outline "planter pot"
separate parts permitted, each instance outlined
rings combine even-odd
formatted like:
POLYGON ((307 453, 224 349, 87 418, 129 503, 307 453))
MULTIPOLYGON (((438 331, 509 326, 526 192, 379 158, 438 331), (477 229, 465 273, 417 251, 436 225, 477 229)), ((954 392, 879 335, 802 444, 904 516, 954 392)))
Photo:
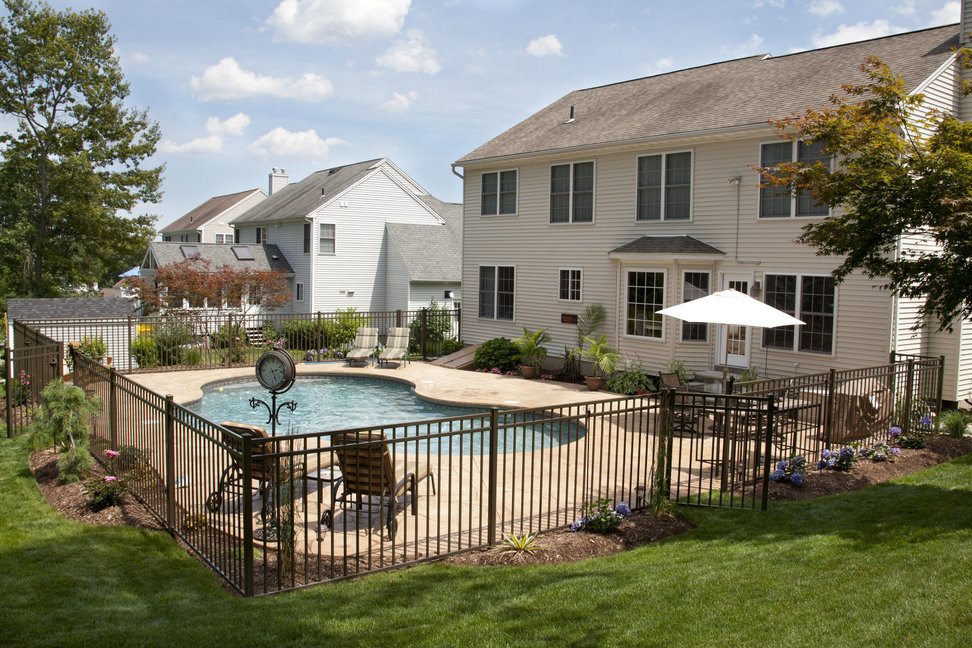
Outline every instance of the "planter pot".
POLYGON ((538 374, 537 370, 534 366, 522 365, 520 369, 521 376, 527 379, 535 379, 538 374))
POLYGON ((590 391, 596 391, 600 390, 603 386, 604 382, 604 378, 600 376, 585 376, 585 381, 587 386, 590 391))

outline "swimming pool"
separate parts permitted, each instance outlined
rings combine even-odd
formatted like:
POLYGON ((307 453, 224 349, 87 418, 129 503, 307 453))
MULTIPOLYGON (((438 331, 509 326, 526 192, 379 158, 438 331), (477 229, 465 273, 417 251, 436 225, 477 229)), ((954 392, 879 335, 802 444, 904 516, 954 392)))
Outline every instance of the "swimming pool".
MULTIPOLYGON (((290 391, 278 397, 278 403, 291 399, 299 403, 294 413, 282 408, 277 429, 277 435, 313 433, 369 427, 377 427, 486 413, 486 408, 463 407, 432 402, 417 396, 413 387, 396 381, 358 377, 317 376, 299 378, 290 391)), ((187 407, 214 422, 233 421, 266 426, 267 413, 265 407, 251 408, 249 401, 252 396, 269 402, 269 395, 255 380, 203 386, 202 398, 187 407)), ((583 435, 583 427, 573 423, 532 423, 506 428, 497 445, 500 452, 521 451, 553 447, 576 440, 583 435)), ((472 454, 486 453, 488 444, 484 433, 478 431, 451 437, 422 440, 421 445, 430 444, 430 452, 472 454)), ((448 428, 443 429, 402 425, 387 435, 396 438, 448 432, 448 428)), ((462 429, 474 429, 484 424, 478 419, 462 422, 462 429)), ((456 431, 461 428, 457 424, 450 429, 456 431)))

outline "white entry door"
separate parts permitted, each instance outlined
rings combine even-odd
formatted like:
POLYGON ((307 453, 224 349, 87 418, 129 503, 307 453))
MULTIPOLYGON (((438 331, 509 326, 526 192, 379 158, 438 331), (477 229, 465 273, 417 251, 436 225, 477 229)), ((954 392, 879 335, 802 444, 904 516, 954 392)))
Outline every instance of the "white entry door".
MULTIPOLYGON (((715 359, 717 364, 725 364, 732 367, 740 367, 745 368, 749 367, 749 363, 752 333, 750 327, 731 325, 721 325, 720 332, 719 358, 715 359)), ((722 290, 733 289, 748 295, 751 279, 750 275, 731 275, 727 274, 722 277, 722 290)))

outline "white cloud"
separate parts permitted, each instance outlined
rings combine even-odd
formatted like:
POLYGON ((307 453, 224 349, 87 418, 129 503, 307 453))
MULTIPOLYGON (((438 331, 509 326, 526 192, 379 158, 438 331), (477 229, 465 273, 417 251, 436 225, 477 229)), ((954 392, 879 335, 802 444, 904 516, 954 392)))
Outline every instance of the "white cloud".
POLYGON ((758 49, 765 39, 758 34, 754 33, 745 41, 734 46, 724 48, 724 50, 731 54, 743 56, 758 54, 758 49))
POLYGON ((931 11, 931 20, 930 25, 941 25, 959 22, 961 13, 961 3, 957 1, 950 1, 945 3, 941 8, 931 11))
POLYGON ((562 45, 556 34, 549 34, 532 40, 527 46, 525 52, 535 57, 558 56, 562 56, 562 45))
POLYGON ((659 74, 671 70, 674 63, 672 56, 665 56, 660 58, 653 63, 646 66, 646 69, 649 74, 659 74))
POLYGON ((282 0, 266 22, 281 39, 305 44, 346 45, 358 41, 391 37, 400 31, 411 4, 411 0, 282 0))
POLYGON ((245 129, 250 123, 250 117, 244 113, 240 112, 230 117, 225 120, 221 120, 217 117, 211 117, 207 120, 206 127, 206 131, 212 135, 220 136, 225 135, 235 136, 242 135, 245 129))
POLYGON ((190 86, 202 101, 243 99, 267 96, 309 102, 318 102, 329 98, 333 93, 333 86, 327 79, 319 75, 307 73, 298 78, 267 76, 243 69, 233 57, 222 58, 216 65, 206 68, 201 76, 193 76, 190 81, 190 86))
POLYGON ((842 4, 839 0, 811 0, 808 9, 809 12, 818 16, 824 17, 843 12, 844 8, 842 4))
POLYGON ((883 19, 878 19, 871 22, 861 22, 850 25, 842 24, 834 32, 827 34, 817 32, 810 38, 814 48, 820 48, 886 36, 907 31, 907 29, 893 25, 888 21, 883 19))
POLYGON ((310 161, 321 161, 327 157, 332 147, 347 144, 344 140, 337 138, 321 138, 314 129, 297 132, 291 132, 281 127, 277 127, 261 136, 249 145, 249 150, 258 157, 266 159, 278 158, 299 159, 310 161))
POLYGON ((223 146, 223 138, 217 135, 211 135, 207 137, 199 138, 180 144, 167 139, 160 141, 158 148, 160 153, 176 155, 199 155, 221 153, 223 146))
POLYGON ((392 43, 387 52, 378 57, 376 63, 382 67, 397 72, 420 72, 424 74, 437 74, 442 68, 433 50, 421 29, 409 29, 405 39, 392 43))
POLYGON ((418 97, 417 91, 409 91, 403 94, 398 92, 393 92, 392 97, 383 103, 378 107, 383 111, 391 113, 399 113, 407 111, 418 97))

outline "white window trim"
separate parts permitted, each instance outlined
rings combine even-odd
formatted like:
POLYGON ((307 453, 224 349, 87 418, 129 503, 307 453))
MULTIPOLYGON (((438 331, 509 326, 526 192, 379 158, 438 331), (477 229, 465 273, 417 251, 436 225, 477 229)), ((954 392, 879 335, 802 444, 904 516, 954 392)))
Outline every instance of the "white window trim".
MULTIPOLYGON (((832 335, 833 345, 830 353, 803 350, 799 349, 799 330, 795 331, 793 346, 790 350, 777 347, 765 347, 762 331, 760 327, 760 349, 784 353, 792 353, 819 358, 836 357, 838 344, 838 328, 839 298, 840 288, 835 283, 834 290, 834 306, 832 335)), ((815 273, 811 272, 805 273, 795 272, 791 270, 764 270, 761 281, 763 300, 765 304, 766 284, 766 275, 788 275, 797 277, 796 296, 796 317, 801 320, 801 297, 804 277, 831 277, 830 273, 815 273)))
MULTIPOLYGON (((828 213, 824 215, 812 216, 797 216, 798 194, 791 190, 790 203, 790 215, 786 217, 761 217, 761 191, 760 184, 762 183, 761 174, 757 174, 756 191, 756 221, 761 222, 791 222, 791 218, 801 221, 827 218, 833 215, 833 208, 828 207, 828 213)), ((762 166, 762 149, 764 145, 784 143, 779 139, 768 141, 760 141, 757 147, 757 154, 758 166, 762 166)), ((798 141, 792 141, 790 161, 795 163, 798 153, 798 141)), ((830 171, 834 170, 834 156, 830 158, 830 171)))
POLYGON ((547 224, 551 226, 587 226, 594 225, 597 220, 596 210, 597 198, 597 176, 598 172, 596 159, 586 159, 580 160, 550 164, 547 171, 547 179, 548 183, 547 188, 547 224), (574 166, 578 164, 584 164, 592 162, 593 168, 592 213, 592 217, 591 221, 579 222, 574 221, 573 199, 574 189, 574 166), (552 194, 552 168, 555 166, 563 166, 566 165, 570 166, 569 219, 567 222, 550 222, 550 201, 552 194))
POLYGON ((516 319, 517 309, 516 305, 517 299, 517 287, 519 280, 518 266, 512 263, 495 262, 497 263, 482 263, 477 266, 476 284, 476 305, 477 319, 484 321, 494 321, 515 323, 516 319), (498 268, 503 267, 514 268, 513 312, 513 316, 511 320, 499 319, 496 316, 498 309, 497 299, 498 295, 498 268), (495 285, 493 293, 494 297, 494 317, 481 317, 479 308, 481 268, 490 267, 497 269, 495 280, 495 285))
MULTIPOLYGON (((574 266, 572 267, 564 267, 558 268, 557 275, 557 290, 558 302, 573 304, 583 303, 583 268, 574 266), (578 299, 564 299, 560 298, 560 290, 561 272, 565 271, 575 271, 580 273, 580 288, 579 290, 580 294, 578 299)), ((568 287, 568 293, 569 291, 569 285, 568 287)))
POLYGON ((636 267, 626 266, 623 270, 623 290, 624 298, 622 302, 623 307, 621 327, 621 337, 627 339, 645 342, 665 343, 667 336, 667 326, 666 317, 662 317, 662 328, 661 337, 655 337, 641 336, 627 333, 627 324, 629 303, 627 297, 627 292, 629 284, 629 277, 630 273, 641 273, 645 272, 656 273, 661 273, 663 276, 663 293, 662 308, 666 308, 668 304, 669 291, 668 278, 668 270, 664 268, 646 267, 636 267))
POLYGON ((490 219, 499 218, 514 217, 518 216, 519 208, 520 187, 519 168, 514 168, 501 169, 493 171, 485 171, 480 174, 479 191, 479 201, 480 217, 490 219), (505 172, 512 172, 516 172, 516 181, 515 204, 513 213, 500 213, 500 175, 505 172), (497 213, 493 214, 482 214, 482 176, 488 174, 497 174, 497 213))
MULTIPOLYGON (((705 270, 683 269, 681 275, 681 289, 680 293, 681 303, 686 303, 684 291, 685 281, 685 275, 689 273, 698 274, 707 274, 709 283, 708 295, 713 294, 713 273, 709 270, 705 270)), ((679 324, 679 342, 691 345, 709 345, 711 341, 711 326, 706 324, 706 340, 690 340, 684 338, 684 327, 679 324)))
POLYGON ((635 180, 635 196, 634 219, 637 224, 665 223, 690 223, 694 221, 695 160, 695 149, 682 149, 650 153, 643 153, 635 156, 634 172, 635 180), (676 219, 670 220, 666 218, 665 205, 665 195, 666 191, 665 176, 667 168, 667 155, 680 153, 690 153, 690 186, 689 219, 676 219), (638 182, 640 157, 662 156, 661 185, 661 220, 638 220, 638 182))
MULTIPOLYGON (((337 232, 336 223, 324 222, 316 222, 317 230, 317 254, 320 256, 336 256, 337 252, 337 232), (334 252, 324 252, 321 248, 320 242, 323 237, 321 235, 321 225, 331 225, 334 229, 334 234, 333 238, 334 242, 334 252)), ((312 243, 312 250, 313 248, 313 241, 312 243)))

